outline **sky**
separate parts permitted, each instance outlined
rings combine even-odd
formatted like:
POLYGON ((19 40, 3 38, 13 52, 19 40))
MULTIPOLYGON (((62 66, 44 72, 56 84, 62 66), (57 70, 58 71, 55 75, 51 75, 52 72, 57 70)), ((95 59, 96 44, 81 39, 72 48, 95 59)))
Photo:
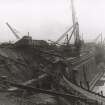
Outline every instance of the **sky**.
MULTIPOLYGON (((0 0, 0 42, 9 41, 15 41, 17 40, 15 37, 6 25, 5 23, 7 22, 14 28, 19 32, 17 34, 21 37, 25 35, 29 32, 33 39, 56 40, 72 25, 71 5, 70 0, 0 0)), ((79 23, 80 29, 80 34, 84 33, 83 34, 84 40, 88 40, 89 41, 94 39, 102 32, 104 38, 105 36, 105 0, 74 0, 75 9, 77 18, 79 23)))

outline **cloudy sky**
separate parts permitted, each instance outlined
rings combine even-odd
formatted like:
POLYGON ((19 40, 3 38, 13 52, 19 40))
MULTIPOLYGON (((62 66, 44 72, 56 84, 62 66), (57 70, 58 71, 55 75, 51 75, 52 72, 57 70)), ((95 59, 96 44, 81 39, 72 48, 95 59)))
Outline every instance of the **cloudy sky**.
MULTIPOLYGON (((7 22, 14 28, 18 30, 19 32, 18 34, 21 38, 24 34, 25 36, 29 30, 31 36, 35 39, 44 39, 49 40, 47 39, 55 40, 67 30, 72 24, 71 9, 70 0, 0 0, 0 41, 5 41, 14 40, 15 42, 16 38, 14 36, 5 24, 7 22)), ((75 6, 76 12, 80 27, 80 33, 83 33, 84 35, 84 39, 87 40, 91 40, 95 38, 101 31, 105 36, 105 0, 75 0, 75 6)))

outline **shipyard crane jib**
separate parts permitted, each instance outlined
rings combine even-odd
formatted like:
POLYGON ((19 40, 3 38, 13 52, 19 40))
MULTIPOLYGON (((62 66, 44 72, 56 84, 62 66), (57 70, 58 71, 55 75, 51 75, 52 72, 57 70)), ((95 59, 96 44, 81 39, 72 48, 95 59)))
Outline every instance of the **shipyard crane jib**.
POLYGON ((21 39, 20 38, 13 29, 9 24, 8 21, 6 24, 12 32, 17 39, 21 39))
MULTIPOLYGON (((77 23, 73 24, 69 29, 68 27, 68 30, 61 35, 57 40, 55 43, 56 44, 66 36, 67 36, 68 32, 70 32, 70 31, 73 27, 73 31, 75 28, 77 23)), ((69 40, 70 42, 70 38, 68 38, 69 40)), ((71 33, 71 35, 72 35, 72 34, 71 33)), ((71 36, 70 35, 70 37, 71 37, 71 36)))
POLYGON ((74 44, 75 46, 81 45, 79 44, 80 43, 80 36, 79 36, 79 24, 78 24, 78 21, 77 22, 76 15, 75 15, 75 8, 74 8, 74 3, 73 3, 73 0, 71 0, 71 9, 72 9, 72 21, 73 21, 73 25, 65 33, 63 33, 63 35, 60 36, 60 38, 58 38, 58 40, 54 44, 56 44, 61 41, 62 39, 66 38, 66 42, 63 42, 66 43, 68 45, 70 44, 71 37, 74 36, 74 44), (71 35, 69 35, 70 30, 71 31, 71 35), (73 29, 73 30, 72 29, 73 29), (72 31, 71 30, 72 30, 72 31))

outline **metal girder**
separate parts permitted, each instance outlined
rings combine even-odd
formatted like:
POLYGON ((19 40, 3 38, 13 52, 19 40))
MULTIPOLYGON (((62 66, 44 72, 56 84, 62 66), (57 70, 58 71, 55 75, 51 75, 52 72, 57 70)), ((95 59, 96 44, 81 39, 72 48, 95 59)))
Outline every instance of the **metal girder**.
POLYGON ((17 39, 21 39, 20 38, 12 28, 9 24, 10 23, 6 23, 6 24, 12 32, 17 39))
POLYGON ((74 26, 78 23, 76 23, 70 27, 66 32, 62 34, 60 38, 54 43, 56 44, 57 43, 65 37, 70 30, 74 27, 76 27, 74 26))
POLYGON ((48 95, 59 96, 65 98, 68 100, 71 99, 76 100, 80 100, 86 103, 95 103, 96 101, 85 98, 80 97, 73 95, 64 93, 49 91, 51 90, 46 90, 38 88, 27 86, 15 83, 8 81, 5 79, 1 77, 0 76, 0 81, 1 81, 6 84, 10 84, 8 85, 19 88, 24 90, 31 91, 37 93, 50 94, 48 95))

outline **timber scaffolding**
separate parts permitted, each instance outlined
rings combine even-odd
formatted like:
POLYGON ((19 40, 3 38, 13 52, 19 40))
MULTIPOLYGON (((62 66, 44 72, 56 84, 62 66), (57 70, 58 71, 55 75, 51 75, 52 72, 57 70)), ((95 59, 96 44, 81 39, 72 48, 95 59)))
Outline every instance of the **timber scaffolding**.
MULTIPOLYGON (((104 103, 104 97, 95 93, 91 92, 91 91, 94 86, 96 82, 94 78, 94 77, 98 79, 100 75, 105 71, 101 70, 97 70, 97 66, 95 63, 95 54, 94 49, 84 52, 84 50, 81 54, 81 43, 78 34, 74 45, 71 46, 69 38, 70 39, 71 39, 73 32, 77 29, 78 25, 78 23, 76 23, 71 27, 74 28, 72 32, 71 33, 70 37, 68 36, 68 32, 71 31, 71 28, 65 33, 54 43, 50 45, 45 41, 41 40, 34 40, 29 36, 25 36, 14 44, 12 45, 6 46, 1 45, 0 52, 0 57, 1 57, 0 61, 4 63, 4 64, 0 66, 5 66, 6 70, 7 69, 5 74, 4 69, 1 76, 7 76, 7 80, 3 78, 1 78, 1 84, 3 84, 6 89, 1 91, 8 92, 17 98, 19 94, 20 100, 22 102, 27 101, 27 96, 28 97, 41 93, 45 95, 46 94, 53 96, 52 100, 53 99, 56 100, 57 104, 60 105, 63 103, 62 105, 68 105, 73 103, 74 105, 79 104, 86 105, 84 104, 91 105, 99 105, 103 103, 104 103), (68 42, 64 42, 63 47, 62 45, 58 46, 56 45, 61 39, 66 37, 67 41, 68 42), (23 94, 25 90, 26 94, 23 94), (66 50, 64 49, 67 48, 66 50), (65 53, 68 52, 67 54, 65 53), (8 71, 9 73, 6 72, 8 71)), ((28 100, 31 104, 22 104, 25 105, 36 104, 36 102, 30 102, 31 99, 28 100)), ((38 104, 39 105, 40 101, 38 104)), ((42 104, 44 103, 43 101, 42 104)), ((49 105, 51 104, 50 102, 49 105)))
POLYGON ((97 93, 92 92, 92 90, 97 81, 104 72, 104 68, 102 69, 97 69, 97 67, 95 55, 94 49, 88 51, 84 53, 84 50, 81 54, 81 47, 83 44, 81 40, 80 41, 79 30, 79 25, 77 21, 76 20, 75 12, 73 2, 73 0, 71 0, 72 5, 72 13, 73 25, 55 42, 50 45, 44 41, 42 40, 34 40, 29 36, 24 36, 21 40, 18 36, 14 31, 11 26, 7 23, 8 27, 10 28, 12 32, 19 40, 14 45, 4 46, 2 45, 0 49, 0 82, 1 92, 4 92, 9 93, 9 96, 14 96, 15 98, 19 98, 18 102, 19 100, 20 102, 16 104, 18 105, 69 105, 105 105, 105 97, 97 93), (71 45, 70 42, 73 35, 74 35, 74 45, 71 45), (62 44, 64 45, 57 43, 63 39, 65 39, 64 43, 62 44), (68 33, 72 30, 71 35, 70 33, 70 37, 68 33), (59 44, 59 48, 57 45, 55 44, 59 44), (47 95, 48 93, 49 97, 45 95, 47 95), (43 97, 41 98, 42 93, 43 97), (50 101, 53 100, 53 103, 50 101), (44 98, 47 97, 47 99, 44 98))
MULTIPOLYGON (((104 70, 98 69, 95 60, 95 53, 98 52, 94 50, 94 48, 85 52, 83 50, 81 54, 81 43, 77 43, 81 40, 79 39, 75 41, 77 41, 74 46, 73 45, 71 46, 69 42, 71 40, 67 40, 66 44, 58 46, 56 44, 57 42, 52 45, 50 45, 44 41, 38 40, 34 40, 29 36, 24 36, 24 37, 12 45, 6 46, 1 45, 0 51, 0 55, 1 59, 0 60, 2 65, 1 66, 6 68, 9 73, 9 78, 3 70, 3 74, 0 76, 7 76, 7 79, 1 77, 1 83, 4 86, 0 86, 6 89, 1 91, 9 93, 16 97, 21 98, 19 99, 22 103, 24 105, 36 104, 36 102, 31 101, 30 96, 37 95, 41 93, 46 97, 45 94, 47 94, 54 97, 52 99, 56 100, 56 105, 68 105, 72 104, 77 105, 75 104, 90 105, 101 105, 105 103, 105 97, 96 93, 92 92, 92 88, 93 89, 95 84, 100 77, 104 72, 104 70), (65 48, 67 48, 66 50, 70 55, 65 54, 65 48), (24 104, 24 101, 29 101, 27 104, 26 103, 24 104), (79 53, 74 54, 73 55, 76 51, 79 53), (29 100, 26 100, 28 96, 29 100), (69 53, 71 53, 72 50, 72 54, 69 53), (24 93, 25 90, 25 95, 24 93)), ((68 37, 68 31, 62 35, 61 39, 66 37, 66 39, 70 39, 74 31, 78 25, 78 23, 76 23, 70 37, 68 37)), ((52 103, 45 103, 50 105, 52 103)), ((37 105, 41 104, 39 102, 37 105)), ((55 103, 52 104, 55 105, 55 103)), ((43 99, 44 101, 44 96, 43 99)))
MULTIPOLYGON (((80 71, 79 69, 82 65, 83 69, 87 69, 83 67, 91 62, 90 61, 94 62, 94 60, 95 52, 93 51, 86 52, 80 56, 72 58, 71 57, 69 58, 62 57, 60 54, 52 52, 51 50, 47 51, 42 49, 38 49, 34 47, 28 47, 28 50, 37 56, 37 54, 42 56, 42 57, 46 57, 44 58, 44 62, 48 62, 46 66, 42 69, 42 67, 38 67, 41 68, 40 71, 41 72, 42 72, 39 76, 31 79, 25 82, 14 82, 8 81, 12 79, 9 78, 8 80, 8 75, 7 78, 1 77, 0 80, 1 81, 0 83, 7 87, 6 88, 6 90, 4 90, 4 91, 13 95, 13 93, 16 94, 20 91, 20 96, 23 95, 23 98, 20 97, 20 101, 25 104, 22 105, 30 105, 31 103, 36 104, 35 102, 29 101, 32 99, 28 99, 26 98, 34 95, 32 94, 37 95, 40 93, 44 94, 45 95, 47 94, 54 97, 52 98, 58 101, 58 97, 61 103, 65 103, 62 105, 69 105, 73 103, 74 105, 78 104, 87 105, 101 105, 105 103, 105 97, 96 93, 92 92, 90 87, 94 84, 94 80, 93 78, 93 83, 87 84, 88 81, 86 80, 89 79, 85 77, 86 73, 85 75, 81 75, 79 76, 84 76, 85 84, 83 81, 83 85, 80 84, 81 80, 79 81, 72 81, 72 80, 69 76, 68 72, 65 72, 67 68, 70 65, 69 71, 71 72, 71 68, 73 72, 77 72, 80 71), (43 82, 48 82, 45 78, 49 77, 48 76, 55 78, 56 82, 57 80, 57 84, 55 82, 55 84, 50 81, 51 82, 50 87, 51 85, 50 90, 43 87, 43 82), (55 67, 56 70, 54 74, 54 71, 49 71, 50 68, 48 66, 50 65, 56 65, 55 67), (37 86, 38 83, 42 83, 42 86, 37 86), (65 63, 68 66, 66 67, 65 68, 65 63), (27 93, 25 94, 24 94, 24 90, 27 93), (64 71, 60 70, 63 68, 64 71), (60 84, 58 85, 60 86, 55 86, 55 85, 60 84), (57 65, 59 65, 60 64, 59 68, 57 65), (27 102, 28 100, 28 104, 26 104, 27 102), (64 68, 63 66, 64 64, 64 68), (89 84, 89 88, 88 86, 89 84), (22 92, 23 94, 21 94, 22 92), (27 94, 29 95, 26 95, 27 94)), ((10 48, 5 48, 6 47, 0 49, 0 54, 2 58, 2 59, 9 60, 8 68, 12 71, 9 65, 11 65, 11 62, 13 62, 16 64, 18 64, 29 68, 30 70, 30 64, 27 65, 27 58, 20 56, 25 59, 23 60, 18 60, 18 56, 17 59, 12 56, 12 57, 6 53, 6 50, 8 49, 16 54, 17 50, 19 53, 20 49, 21 48, 18 48, 15 53, 13 49, 16 49, 16 45, 14 48, 14 46, 10 48)), ((105 71, 101 71, 96 74, 99 74, 105 73, 103 72, 105 71)), ((26 52, 22 53, 25 54, 26 52)), ((29 61, 31 60, 29 59, 28 59, 29 61)), ((74 77, 73 80, 75 79, 74 77)), ((29 57, 31 57, 30 55, 29 57)), ((41 60, 41 56, 40 58, 41 60)), ((54 68, 53 69, 50 70, 53 70, 54 68)), ((5 76, 4 74, 3 76, 5 76)), ((3 90, 1 91, 3 92, 3 90)), ((16 95, 15 97, 17 97, 16 95)), ((87 66, 88 67, 89 65, 87 66)))
MULTIPOLYGON (((60 84, 60 86, 64 88, 65 87, 70 89, 71 90, 66 90, 66 93, 65 90, 62 94, 62 91, 57 92, 59 91, 57 91, 47 90, 39 88, 32 87, 30 86, 26 86, 32 83, 33 82, 37 82, 44 78, 46 77, 44 76, 48 76, 46 74, 44 75, 39 77, 39 79, 33 79, 26 82, 27 83, 19 84, 8 81, 8 78, 6 81, 6 78, 2 77, 0 78, 1 84, 3 81, 3 84, 7 86, 11 86, 13 87, 5 91, 7 92, 11 92, 15 91, 16 93, 16 90, 21 89, 26 91, 27 92, 31 92, 35 94, 41 93, 51 95, 55 97, 58 96, 56 97, 61 97, 61 101, 60 99, 61 103, 63 100, 62 98, 64 98, 64 100, 67 100, 63 102, 65 103, 64 105, 69 105, 70 103, 74 103, 74 105, 82 103, 82 105, 104 105, 105 101, 105 97, 96 93, 92 92, 91 91, 76 85, 71 82, 64 76, 63 77, 63 84, 60 84), (75 94, 70 94, 74 91, 75 94), (17 88, 12 88, 15 87, 17 88), (68 104, 67 103, 68 101, 68 104)), ((27 98, 24 98, 24 101, 27 101, 27 98)))

